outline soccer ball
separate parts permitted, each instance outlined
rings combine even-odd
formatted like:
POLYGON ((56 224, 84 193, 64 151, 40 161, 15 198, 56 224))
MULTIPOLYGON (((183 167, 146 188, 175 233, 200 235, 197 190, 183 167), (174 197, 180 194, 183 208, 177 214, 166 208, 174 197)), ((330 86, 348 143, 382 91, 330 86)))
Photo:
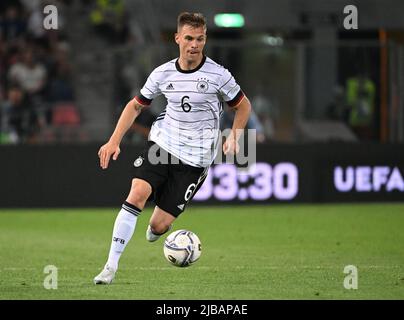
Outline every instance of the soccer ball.
POLYGON ((166 239, 164 243, 164 255, 167 260, 173 265, 179 267, 185 267, 189 266, 194 263, 200 258, 201 252, 201 244, 200 240, 196 234, 190 231, 186 230, 178 230, 171 233, 166 239))

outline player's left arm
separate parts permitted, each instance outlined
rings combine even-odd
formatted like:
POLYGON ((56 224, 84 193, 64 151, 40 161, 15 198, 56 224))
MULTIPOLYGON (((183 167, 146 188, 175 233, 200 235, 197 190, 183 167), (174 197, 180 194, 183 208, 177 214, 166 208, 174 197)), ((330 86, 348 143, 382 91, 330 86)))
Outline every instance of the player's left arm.
POLYGON ((238 141, 243 133, 243 131, 247 124, 251 111, 251 104, 248 98, 244 95, 237 105, 231 107, 231 109, 235 111, 235 115, 231 132, 229 136, 227 137, 226 141, 223 145, 223 150, 224 154, 231 153, 235 154, 239 152, 239 148, 238 141))

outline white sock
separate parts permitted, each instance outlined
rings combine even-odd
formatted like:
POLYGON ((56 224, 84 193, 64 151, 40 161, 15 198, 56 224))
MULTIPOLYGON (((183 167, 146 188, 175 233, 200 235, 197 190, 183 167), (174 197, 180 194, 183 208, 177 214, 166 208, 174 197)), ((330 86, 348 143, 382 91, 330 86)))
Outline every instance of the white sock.
POLYGON ((136 225, 137 219, 141 211, 137 208, 131 204, 125 201, 115 221, 113 232, 111 245, 108 259, 107 264, 117 271, 118 267, 119 260, 127 244, 130 240, 134 232, 136 225))

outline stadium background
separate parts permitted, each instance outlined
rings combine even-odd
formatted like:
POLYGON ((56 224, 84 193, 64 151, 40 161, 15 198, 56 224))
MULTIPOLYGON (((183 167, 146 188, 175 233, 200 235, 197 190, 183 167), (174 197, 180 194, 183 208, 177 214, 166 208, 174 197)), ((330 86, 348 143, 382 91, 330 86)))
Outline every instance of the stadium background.
MULTIPOLYGON (((402 202, 404 198, 404 54, 404 3, 398 0, 378 1, 307 0, 269 1, 140 1, 98 0, 32 1, 0 1, 0 206, 4 231, 15 222, 9 208, 19 208, 26 212, 33 208, 73 208, 95 207, 112 219, 127 194, 130 185, 133 160, 144 145, 150 125, 165 105, 164 99, 158 99, 144 112, 123 140, 121 157, 105 172, 99 168, 97 155, 98 147, 108 139, 126 102, 137 93, 154 67, 177 56, 178 49, 173 40, 176 17, 180 11, 202 12, 208 21, 208 38, 206 54, 230 70, 250 99, 254 110, 249 127, 257 130, 257 169, 238 174, 235 165, 218 165, 213 168, 207 181, 191 207, 203 212, 203 205, 209 205, 207 212, 225 204, 243 211, 246 205, 257 205, 264 212, 283 210, 271 204, 298 203, 294 210, 300 211, 300 203, 347 203, 402 202), (58 12, 58 30, 44 30, 43 25, 43 7, 48 4, 56 5, 58 12), (219 13, 241 14, 245 24, 240 27, 219 27, 214 17, 219 13), (358 10, 359 20, 358 30, 346 30, 343 26, 345 5, 354 4, 358 10)), ((402 226, 403 206, 398 204, 391 211, 396 212, 397 226, 402 226)), ((385 206, 371 203, 367 208, 379 215, 385 206)), ((357 209, 348 206, 341 209, 355 217, 357 209)), ((232 115, 227 113, 222 126, 227 127, 232 115)), ((17 292, 3 297, 21 297, 17 292)), ((393 299, 402 296, 393 290, 393 299)), ((110 223, 102 226, 109 231, 110 223)), ((272 297, 264 294, 258 297, 272 297)))

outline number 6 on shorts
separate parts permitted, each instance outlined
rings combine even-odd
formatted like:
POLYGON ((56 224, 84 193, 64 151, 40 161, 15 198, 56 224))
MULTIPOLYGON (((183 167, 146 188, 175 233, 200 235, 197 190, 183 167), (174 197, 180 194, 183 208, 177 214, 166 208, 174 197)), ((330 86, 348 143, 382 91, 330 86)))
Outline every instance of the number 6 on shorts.
POLYGON ((196 186, 196 185, 197 184, 193 183, 189 185, 185 193, 184 199, 186 200, 184 201, 188 201, 192 196, 195 190, 196 186))

